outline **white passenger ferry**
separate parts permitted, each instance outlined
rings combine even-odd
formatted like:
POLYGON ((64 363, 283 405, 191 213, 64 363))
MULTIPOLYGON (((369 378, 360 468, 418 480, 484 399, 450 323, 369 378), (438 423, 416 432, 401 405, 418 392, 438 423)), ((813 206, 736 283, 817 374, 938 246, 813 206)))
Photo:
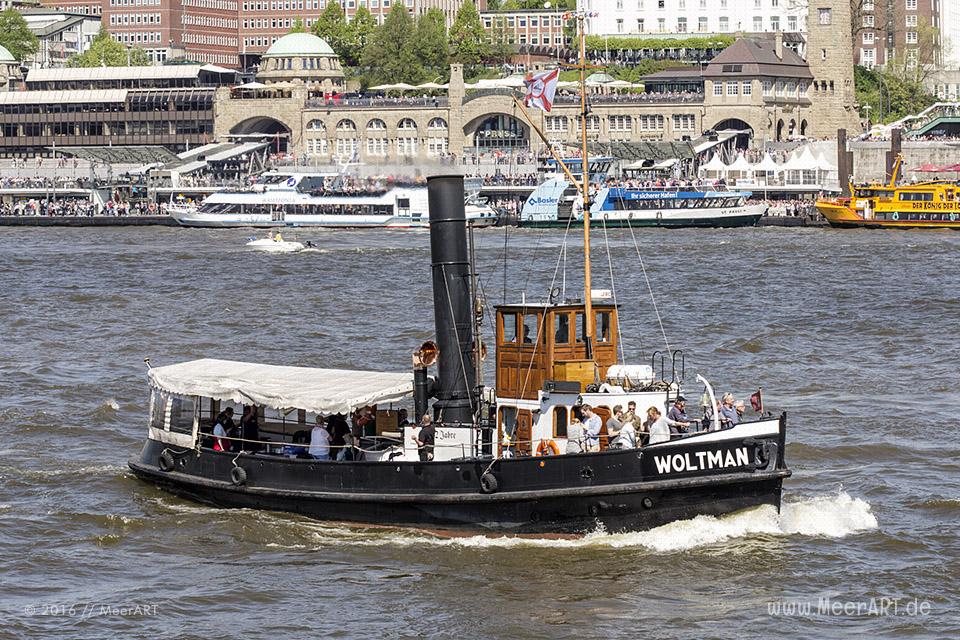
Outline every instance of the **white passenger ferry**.
MULTIPOLYGON (((589 160, 590 180, 596 187, 592 195, 590 216, 593 220, 608 227, 629 227, 646 226, 669 227, 729 227, 754 226, 767 209, 766 204, 749 202, 752 193, 748 191, 728 190, 724 187, 666 186, 635 187, 628 183, 607 181, 607 175, 614 158, 601 158, 589 160)), ((545 178, 530 195, 522 208, 519 222, 522 227, 566 227, 572 223, 583 225, 583 212, 579 202, 577 189, 557 167, 556 161, 549 161, 545 178)), ((572 174, 579 179, 581 174, 580 161, 577 157, 564 160, 572 174)))
MULTIPOLYGON (((167 212, 182 226, 197 227, 248 227, 309 226, 343 228, 385 227, 396 228, 412 228, 429 226, 426 182, 411 180, 372 179, 358 180, 334 173, 314 173, 283 171, 272 171, 264 174, 252 186, 242 189, 224 190, 211 195, 198 205, 191 203, 174 203, 168 206, 167 212)), ((494 225, 497 220, 497 211, 475 196, 467 197, 467 219, 476 226, 494 225)))

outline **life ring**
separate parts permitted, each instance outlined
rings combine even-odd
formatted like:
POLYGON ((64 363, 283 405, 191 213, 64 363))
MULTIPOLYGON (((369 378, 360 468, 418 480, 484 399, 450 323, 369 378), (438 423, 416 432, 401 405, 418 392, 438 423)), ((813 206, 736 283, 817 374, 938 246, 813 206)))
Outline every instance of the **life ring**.
POLYGON ((894 212, 893 214, 892 212, 891 218, 892 220, 897 221, 899 220, 899 214, 898 212, 894 212))
POLYGON ((236 466, 231 469, 230 475, 231 477, 231 482, 236 486, 241 486, 245 484, 247 480, 247 476, 244 468, 236 466))
POLYGON ((542 439, 539 444, 536 451, 536 456, 560 455, 560 451, 558 445, 552 440, 546 440, 542 439))
POLYGON ((164 450, 159 457, 158 465, 161 470, 165 472, 169 472, 174 470, 175 466, 175 461, 172 455, 169 450, 164 450))
POLYGON ((495 493, 498 489, 498 481, 493 473, 487 472, 482 475, 480 479, 480 484, 481 492, 487 494, 495 493))

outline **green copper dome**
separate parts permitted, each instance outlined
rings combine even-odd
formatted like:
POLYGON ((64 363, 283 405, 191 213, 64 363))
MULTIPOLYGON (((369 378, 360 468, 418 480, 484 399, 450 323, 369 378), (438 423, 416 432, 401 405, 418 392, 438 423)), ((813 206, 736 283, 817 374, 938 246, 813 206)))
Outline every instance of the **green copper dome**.
POLYGON ((306 33, 291 33, 280 38, 269 48, 263 56, 264 58, 277 57, 297 57, 332 56, 336 55, 332 48, 322 39, 312 34, 306 33))

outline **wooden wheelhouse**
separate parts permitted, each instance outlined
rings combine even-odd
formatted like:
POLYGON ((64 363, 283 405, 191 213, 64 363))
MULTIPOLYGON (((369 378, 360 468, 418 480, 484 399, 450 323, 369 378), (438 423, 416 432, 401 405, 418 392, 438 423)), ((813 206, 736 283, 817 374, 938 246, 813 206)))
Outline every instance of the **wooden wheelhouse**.
POLYGON ((588 356, 587 339, 586 305, 580 303, 503 305, 496 307, 496 388, 498 397, 535 400, 547 381, 578 384, 580 391, 584 391, 587 385, 601 382, 607 368, 617 362, 617 309, 614 303, 593 302, 592 309, 595 337, 592 341, 592 357, 588 356))

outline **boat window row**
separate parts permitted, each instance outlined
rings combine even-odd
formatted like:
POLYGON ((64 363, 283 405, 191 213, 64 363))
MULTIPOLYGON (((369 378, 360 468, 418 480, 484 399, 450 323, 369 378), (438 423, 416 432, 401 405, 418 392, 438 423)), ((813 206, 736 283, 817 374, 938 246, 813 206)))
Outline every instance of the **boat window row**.
MULTIPOLYGON (((542 313, 523 313, 503 312, 502 317, 502 334, 504 343, 533 344, 538 335, 540 344, 546 344, 546 332, 541 330, 542 313)), ((554 324, 553 328, 554 344, 581 344, 585 342, 584 312, 554 312, 554 324)), ((596 341, 600 343, 610 342, 612 331, 612 321, 611 312, 598 310, 595 314, 595 325, 596 341)))
MULTIPOLYGON (((266 407, 187 396, 180 396, 154 389, 150 400, 150 426, 154 429, 193 437, 195 423, 200 444, 203 448, 214 448, 217 440, 227 450, 305 458, 311 443, 311 430, 319 424, 318 414, 303 410, 283 411, 266 407), (214 427, 219 420, 228 434, 219 438, 215 436, 214 427)), ((375 406, 364 407, 349 415, 341 414, 323 416, 324 428, 331 433, 331 457, 336 457, 339 449, 348 447, 343 436, 349 432, 362 444, 361 450, 377 451, 401 443, 402 427, 410 423, 406 420, 407 411, 391 404, 387 408, 375 406)))
POLYGON ((255 215, 262 214, 271 215, 281 212, 285 215, 358 215, 389 216, 394 214, 394 206, 390 204, 270 204, 263 203, 251 204, 223 203, 206 203, 200 207, 201 213, 229 215, 255 215))
POLYGON ((723 198, 689 198, 667 199, 632 200, 617 199, 613 201, 613 210, 651 210, 717 208, 743 205, 743 198, 721 197, 723 198))
POLYGON ((957 222, 960 218, 960 211, 952 213, 903 212, 890 212, 876 211, 873 215, 873 219, 880 220, 909 221, 951 222, 957 222))
POLYGON ((934 197, 933 192, 901 192, 899 195, 899 200, 904 201, 933 201, 934 197))

